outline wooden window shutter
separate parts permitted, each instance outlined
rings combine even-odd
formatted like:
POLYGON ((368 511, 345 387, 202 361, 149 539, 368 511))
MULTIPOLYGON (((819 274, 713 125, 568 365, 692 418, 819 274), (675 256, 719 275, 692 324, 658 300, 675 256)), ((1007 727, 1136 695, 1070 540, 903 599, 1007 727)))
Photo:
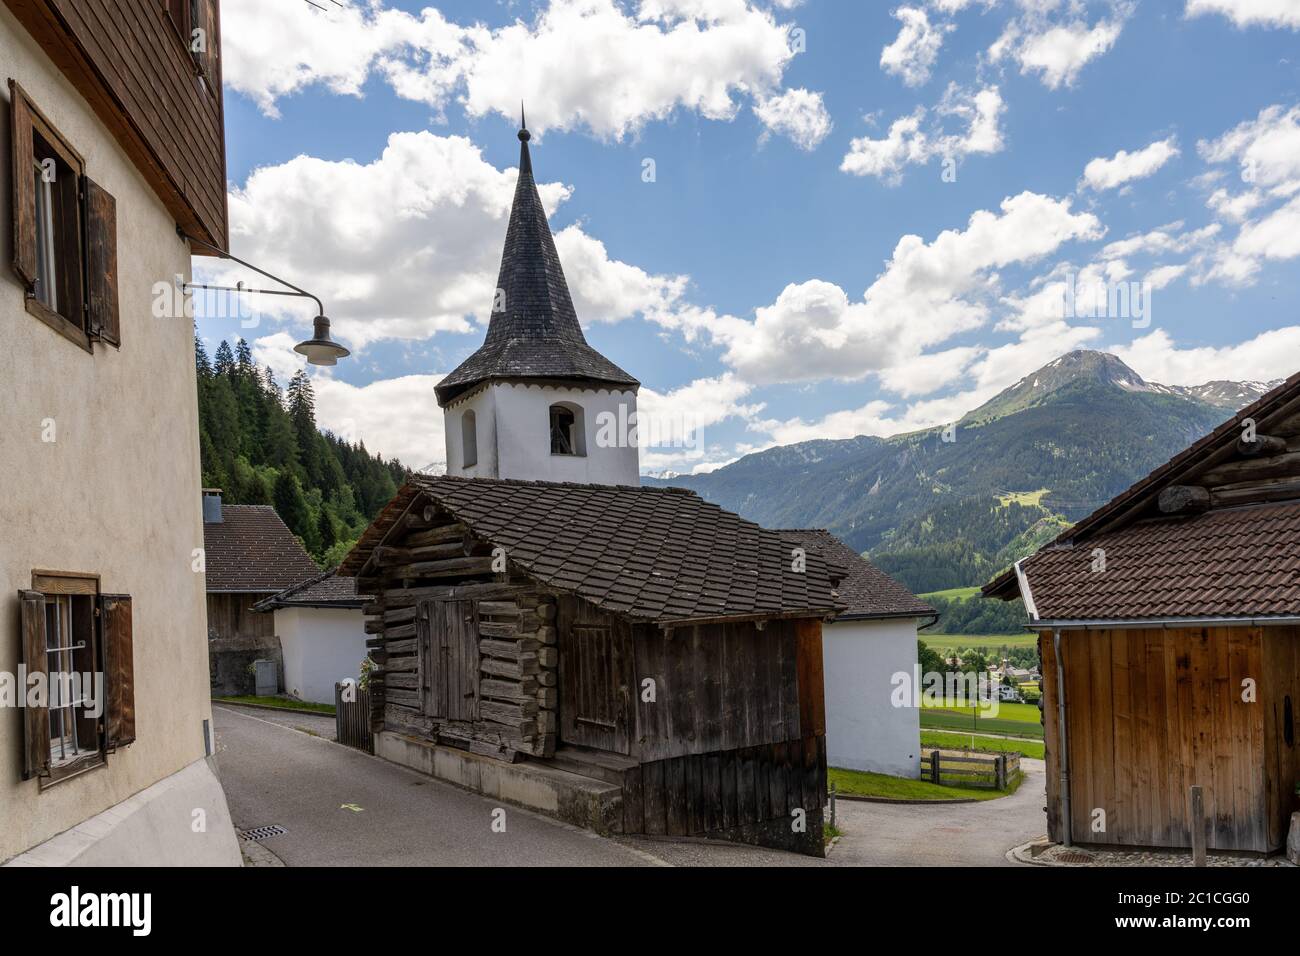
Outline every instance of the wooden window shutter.
POLYGON ((106 744, 109 750, 128 745, 136 740, 134 704, 134 687, 132 641, 132 600, 130 596, 105 594, 99 597, 99 604, 104 662, 106 706, 105 710, 106 744))
POLYGON ((34 153, 32 116, 25 93, 16 81, 10 77, 8 82, 10 94, 10 137, 12 153, 11 172, 13 216, 13 269, 28 290, 34 289, 37 277, 36 199, 33 167, 34 153))
POLYGON ((214 89, 220 86, 218 35, 218 26, 216 0, 200 0, 201 26, 204 31, 205 43, 205 51, 201 56, 200 66, 214 89))
MULTIPOLYGON (((45 605, 44 595, 36 591, 20 591, 22 638, 22 661, 28 674, 38 671, 45 672, 47 668, 46 656, 45 605)), ((48 775, 50 771, 50 730, 48 706, 27 706, 23 707, 24 745, 23 779, 48 775)), ((21 686, 20 692, 25 694, 26 688, 21 686)))
POLYGON ((106 343, 121 347, 117 267, 117 245, 115 199, 112 195, 87 177, 82 176, 85 198, 88 311, 90 333, 106 343))

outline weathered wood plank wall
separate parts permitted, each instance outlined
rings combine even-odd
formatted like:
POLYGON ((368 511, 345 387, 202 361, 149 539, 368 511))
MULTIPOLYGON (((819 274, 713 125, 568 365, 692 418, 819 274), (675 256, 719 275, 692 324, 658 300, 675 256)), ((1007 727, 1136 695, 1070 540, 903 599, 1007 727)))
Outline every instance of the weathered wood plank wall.
MULTIPOLYGON (((1282 785, 1266 785, 1264 758, 1268 707, 1242 700, 1243 680, 1254 680, 1262 693, 1282 665, 1265 663, 1261 628, 1126 629, 1062 632, 1062 650, 1065 672, 1066 726, 1070 768, 1071 825, 1074 842, 1144 846, 1190 847, 1191 824, 1188 791, 1193 784, 1204 788, 1210 848, 1263 851, 1278 847, 1270 830, 1280 818, 1280 807, 1267 807, 1267 792, 1281 793, 1282 785), (1105 830, 1094 830, 1097 809, 1105 812, 1105 830)), ((1050 632, 1039 636, 1043 673, 1049 835, 1062 839, 1055 660, 1050 632)), ((1295 642, 1277 644, 1279 663, 1295 642)))

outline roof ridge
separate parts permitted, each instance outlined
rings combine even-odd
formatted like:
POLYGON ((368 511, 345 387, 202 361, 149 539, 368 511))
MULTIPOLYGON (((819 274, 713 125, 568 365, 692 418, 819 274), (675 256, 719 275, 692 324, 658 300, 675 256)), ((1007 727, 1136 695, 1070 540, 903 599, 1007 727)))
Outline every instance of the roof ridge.
POLYGON ((673 486, 618 485, 590 482, 560 482, 529 479, 450 475, 429 475, 416 473, 411 475, 411 480, 422 482, 490 483, 498 485, 521 486, 533 486, 551 488, 589 489, 610 492, 636 492, 680 495, 690 497, 699 497, 706 504, 715 504, 704 499, 695 490, 673 486))

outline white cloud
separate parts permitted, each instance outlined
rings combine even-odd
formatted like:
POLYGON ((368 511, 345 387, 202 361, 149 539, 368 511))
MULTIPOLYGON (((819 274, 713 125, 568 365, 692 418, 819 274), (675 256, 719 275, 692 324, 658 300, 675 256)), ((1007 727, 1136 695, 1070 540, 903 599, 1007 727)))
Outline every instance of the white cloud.
POLYGON ((1109 243, 1100 251, 1100 258, 1105 260, 1142 255, 1154 255, 1185 252, 1204 247, 1221 232, 1221 226, 1216 223, 1196 230, 1186 231, 1181 220, 1156 229, 1109 243))
POLYGON ((885 268, 856 303, 838 285, 817 279, 787 286, 772 305, 757 309, 754 323, 728 317, 705 326, 714 341, 724 347, 723 361, 747 381, 757 383, 861 378, 873 372, 885 373, 884 381, 913 393, 921 380, 934 384, 960 357, 933 360, 922 376, 909 381, 907 369, 926 350, 985 323, 997 292, 999 268, 1036 261, 1071 240, 1098 238, 1104 230, 1093 214, 1071 211, 1069 202, 1027 192, 1004 200, 998 212, 974 212, 964 230, 946 230, 929 243, 914 235, 902 236, 885 268))
POLYGON ((932 25, 925 10, 918 7, 899 7, 892 15, 901 22, 899 34, 893 42, 882 49, 879 66, 888 73, 900 77, 907 86, 919 86, 928 81, 945 36, 955 28, 949 24, 932 25))
POLYGON ((808 151, 814 150, 830 132, 833 124, 823 102, 822 94, 800 88, 787 90, 782 94, 756 100, 753 111, 770 133, 775 133, 786 136, 799 148, 808 151))
POLYGON ((1300 6, 1293 0, 1187 0, 1186 15, 1190 17, 1213 14, 1220 14, 1231 19, 1236 26, 1243 28, 1256 25, 1300 29, 1300 6))
POLYGON ((709 457, 717 455, 718 447, 709 445, 710 427, 732 418, 750 419, 763 409, 762 403, 744 403, 754 388, 731 372, 714 377, 699 379, 665 393, 643 386, 638 395, 638 435, 642 468, 652 472, 709 470, 709 457))
POLYGON ((519 20, 497 29, 448 21, 436 10, 426 9, 417 17, 373 1, 323 13, 302 2, 268 4, 257 0, 228 0, 223 6, 227 83, 274 116, 278 100, 318 83, 339 94, 360 95, 367 78, 378 74, 403 98, 427 104, 441 114, 449 102, 459 102, 471 118, 496 113, 514 120, 521 99, 526 99, 530 126, 539 135, 549 129, 586 129, 601 137, 621 138, 683 109, 714 120, 733 120, 744 96, 762 104, 778 93, 785 70, 795 54, 788 39, 789 24, 778 23, 772 12, 746 0, 642 0, 632 11, 614 0, 550 0, 532 23, 519 20))
MULTIPOLYGON (((438 332, 470 332, 470 316, 485 322, 489 313, 517 171, 495 169, 468 139, 421 133, 393 133, 381 155, 371 162, 329 161, 300 156, 280 165, 257 169, 229 197, 232 251, 320 295, 334 323, 333 332, 344 343, 356 348, 381 339, 423 340, 438 332)), ((573 224, 557 234, 556 240, 580 317, 585 321, 617 321, 643 310, 666 311, 683 292, 685 277, 655 276, 609 257, 604 245, 573 224)), ((541 183, 538 188, 547 209, 553 212, 571 193, 562 183, 541 183)))
POLYGON ((1222 218, 1234 222, 1240 222, 1247 218, 1252 212, 1264 202, 1264 197, 1260 191, 1252 189, 1234 195, 1229 193, 1227 189, 1221 188, 1214 191, 1207 200, 1207 205, 1222 218))
POLYGON ((1126 345, 1117 346, 1110 349, 1145 379, 1171 385, 1197 385, 1216 380, 1243 380, 1266 381, 1290 376, 1297 371, 1297 357, 1300 353, 1300 325, 1265 331, 1253 338, 1234 345, 1179 348, 1164 329, 1158 329, 1126 345))
POLYGON ((1198 151, 1207 162, 1218 164, 1234 161, 1238 163, 1243 181, 1260 188, 1281 188, 1285 191, 1300 178, 1300 106, 1285 108, 1279 104, 1264 108, 1255 119, 1243 122, 1217 139, 1198 141, 1198 151))
MULTIPOLYGON (((1049 89, 1073 85, 1084 66, 1094 59, 1106 53, 1117 41, 1132 7, 1128 1, 1113 3, 1110 19, 1099 20, 1091 25, 1081 17, 1065 22, 1053 23, 1045 14, 1059 5, 1054 2, 1021 4, 1026 8, 1024 15, 1009 22, 1001 35, 989 49, 989 59, 995 63, 1007 58, 1017 61, 1022 75, 1036 73, 1049 89)), ((1079 10, 1080 5, 1071 4, 1071 11, 1079 10)))
POLYGON ((1110 158, 1094 158, 1085 167, 1083 181, 1091 189, 1099 191, 1112 189, 1134 180, 1151 176, 1171 159, 1180 155, 1175 138, 1170 137, 1164 140, 1154 142, 1142 149, 1132 152, 1121 150, 1110 158))
POLYGON ((909 165, 926 163, 935 157, 956 161, 970 154, 995 154, 1004 148, 1000 120, 1005 107, 997 86, 988 87, 973 93, 951 83, 940 102, 931 112, 920 106, 912 114, 893 121, 884 139, 854 138, 840 166, 841 171, 860 176, 876 176, 892 186, 901 182, 903 170, 909 165), (950 132, 944 120, 950 117, 965 125, 964 132, 950 132))
POLYGON ((1222 243, 1206 260, 1194 281, 1198 283, 1213 281, 1242 285, 1252 283, 1266 260, 1282 260, 1300 257, 1300 107, 1275 105, 1263 109, 1255 119, 1243 122, 1216 139, 1198 141, 1198 151, 1207 162, 1218 165, 1236 162, 1247 189, 1234 197, 1226 188, 1217 189, 1206 202, 1225 220, 1242 223, 1234 239, 1222 243))

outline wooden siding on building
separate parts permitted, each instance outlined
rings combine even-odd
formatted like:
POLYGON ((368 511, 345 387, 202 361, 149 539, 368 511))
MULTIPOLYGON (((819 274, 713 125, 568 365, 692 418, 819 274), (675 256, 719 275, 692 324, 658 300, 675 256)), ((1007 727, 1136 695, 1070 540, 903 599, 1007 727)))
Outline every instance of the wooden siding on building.
POLYGON ((267 593, 243 594, 208 593, 206 597, 209 639, 214 640, 245 637, 260 638, 274 637, 274 614, 252 611, 253 605, 266 598, 267 593))
MULTIPOLYGON (((1195 784, 1204 790, 1208 848, 1265 852, 1277 849, 1284 841, 1297 778, 1296 749, 1285 744, 1281 717, 1286 696, 1299 690, 1297 628, 1208 627, 1173 629, 1111 629, 1062 631, 1061 643, 1065 677, 1066 735, 1069 762, 1071 831, 1074 842, 1139 846, 1189 847, 1191 843, 1189 788, 1195 784), (1255 682, 1256 701, 1242 700, 1247 680, 1255 682), (1105 831, 1093 830, 1096 810, 1105 810, 1105 831)), ((1055 841, 1063 838, 1056 666, 1051 632, 1039 636, 1043 678, 1049 834, 1055 841)))
POLYGON ((195 235, 224 249, 228 242, 223 105, 219 70, 220 28, 214 0, 209 45, 216 48, 211 80, 203 75, 159 0, 5 0, 6 4, 97 113, 181 225, 195 235))

